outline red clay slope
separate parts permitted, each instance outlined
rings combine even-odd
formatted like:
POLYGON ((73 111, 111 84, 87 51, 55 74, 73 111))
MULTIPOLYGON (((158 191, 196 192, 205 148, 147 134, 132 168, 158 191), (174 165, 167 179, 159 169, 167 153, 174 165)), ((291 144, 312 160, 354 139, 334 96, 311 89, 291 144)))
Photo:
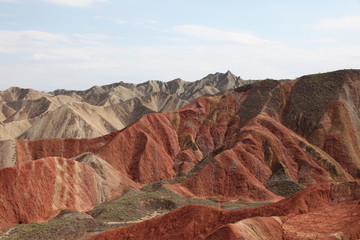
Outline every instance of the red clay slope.
POLYGON ((262 207, 233 211, 227 211, 205 206, 191 205, 175 210, 167 215, 139 223, 108 231, 91 238, 91 240, 124 239, 180 239, 184 240, 189 239, 306 239, 310 238, 323 239, 339 239, 335 236, 343 236, 343 239, 355 239, 360 237, 360 181, 344 183, 326 183, 315 185, 295 194, 290 197, 276 203, 262 207))
MULTIPOLYGON (((242 87, 230 94, 214 97, 204 97, 177 111, 161 114, 148 114, 123 130, 96 139, 46 139, 35 141, 17 140, 15 144, 17 164, 31 164, 31 161, 51 156, 71 158, 87 152, 93 153, 100 159, 104 160, 120 179, 124 179, 124 187, 137 184, 142 185, 176 177, 177 184, 167 184, 167 187, 185 195, 230 200, 242 199, 260 201, 277 201, 282 196, 287 196, 304 187, 323 182, 342 181, 351 181, 359 176, 360 171, 359 136, 360 128, 358 91, 360 92, 360 71, 348 70, 323 74, 306 76, 290 82, 283 83, 271 80, 260 81, 254 84, 242 87)), ((107 182, 109 188, 114 187, 112 182, 107 182)))
POLYGON ((359 115, 360 103, 359 97, 360 85, 360 70, 344 70, 329 73, 304 76, 293 82, 290 94, 282 115, 282 121, 284 125, 306 138, 309 142, 319 147, 329 154, 342 165, 342 167, 354 177, 360 177, 360 119, 359 115))
POLYGON ((17 160, 18 164, 33 160, 50 156, 57 156, 71 158, 86 152, 94 152, 117 170, 126 174, 134 180, 140 183, 150 183, 161 179, 174 177, 175 173, 173 169, 173 159, 179 151, 178 137, 169 120, 164 114, 150 114, 143 117, 134 124, 125 129, 99 138, 91 139, 46 139, 33 141, 25 140, 17 140, 16 144, 17 160))
POLYGON ((317 183, 329 181, 348 181, 353 179, 337 162, 328 155, 265 114, 260 114, 249 122, 239 130, 238 135, 231 139, 237 139, 237 143, 226 145, 225 149, 210 159, 206 165, 193 175, 180 184, 166 185, 170 188, 186 195, 192 195, 196 196, 235 199, 239 198, 258 201, 274 201, 274 195, 263 186, 272 177, 278 177, 280 182, 290 181, 308 186, 317 183))
POLYGON ((282 83, 276 81, 266 80, 241 89, 231 94, 209 98, 201 98, 188 106, 177 111, 164 114, 148 114, 124 130, 97 139, 54 139, 34 141, 17 140, 17 163, 48 156, 73 157, 85 151, 93 152, 106 161, 117 170, 136 182, 146 184, 180 175, 189 175, 183 183, 169 187, 184 194, 193 196, 232 199, 242 198, 259 201, 272 201, 277 199, 276 195, 263 186, 270 177, 277 174, 291 182, 308 185, 326 181, 348 181, 353 178, 330 156, 281 124, 281 119, 289 97, 291 97, 291 83, 282 83))
MULTIPOLYGON (((193 135, 197 134, 198 142, 205 141, 204 138, 214 139, 215 133, 199 134, 195 131, 191 132, 183 126, 192 126, 191 130, 197 130, 194 126, 198 126, 200 132, 207 128, 206 124, 201 125, 199 121, 208 121, 218 111, 222 111, 223 107, 218 105, 225 104, 220 99, 202 98, 195 104, 203 104, 204 107, 193 108, 204 116, 196 117, 180 118, 179 127, 173 125, 164 114, 151 114, 142 118, 133 125, 113 135, 111 139, 104 141, 67 139, 54 139, 34 141, 27 141, 19 140, 17 146, 18 162, 24 162, 49 155, 73 157, 84 151, 92 151, 101 158, 105 160, 113 167, 133 180, 142 184, 150 183, 164 179, 175 177, 177 174, 186 173, 198 164, 201 159, 206 159, 205 153, 212 152, 216 146, 204 147, 199 143, 193 142, 193 135), (190 154, 188 158, 182 158, 186 152, 190 154), (189 169, 184 168, 185 163, 189 169)), ((310 184, 334 179, 323 168, 319 167, 305 151, 299 147, 298 141, 280 123, 275 127, 263 126, 257 122, 253 122, 255 130, 251 130, 251 125, 245 126, 239 131, 228 132, 227 137, 222 140, 211 141, 226 147, 207 164, 185 182, 179 191, 185 194, 203 197, 211 197, 231 199, 245 198, 249 200, 264 201, 273 201, 279 199, 274 194, 264 187, 264 183, 268 180, 275 170, 283 165, 293 177, 294 181, 304 183, 298 180, 298 174, 299 168, 294 160, 308 162, 307 168, 313 168, 317 171, 313 178, 306 176, 302 179, 315 179, 310 184), (287 139, 292 142, 286 146, 281 142, 287 139), (262 150, 267 146, 269 154, 265 155, 262 150), (213 178, 208 179, 212 171, 213 178), (270 131, 277 131, 277 136, 270 131), (212 179, 216 179, 215 183, 212 179)), ((226 105, 237 107, 234 97, 242 97, 241 94, 232 94, 222 98, 226 105)), ((192 105, 177 112, 169 113, 170 117, 174 122, 177 114, 182 115, 191 111, 192 105)), ((225 129, 237 128, 235 110, 232 110, 233 115, 226 116, 223 121, 234 121, 233 125, 225 129)), ((347 175, 340 169, 335 177, 341 180, 349 180, 347 175)), ((318 154, 324 156, 325 161, 332 162, 330 158, 322 153, 318 154)), ((216 125, 220 122, 216 119, 209 124, 216 125)), ((266 114, 259 121, 266 122, 266 114)), ((220 128, 211 126, 218 133, 220 128)), ((177 190, 178 186, 174 185, 172 189, 177 190)), ((338 168, 334 162, 335 168, 338 168)), ((267 121, 271 121, 270 117, 267 121)))
POLYGON ((82 212, 90 210, 97 204, 111 199, 114 193, 119 196, 123 191, 122 179, 118 179, 117 176, 112 176, 115 183, 110 186, 102 177, 98 175, 94 169, 84 164, 63 158, 53 157, 49 157, 30 162, 13 167, 2 169, 0 171, 0 228, 2 228, 16 224, 21 223, 40 222, 51 218, 58 214, 61 210, 66 209, 76 210, 82 212))

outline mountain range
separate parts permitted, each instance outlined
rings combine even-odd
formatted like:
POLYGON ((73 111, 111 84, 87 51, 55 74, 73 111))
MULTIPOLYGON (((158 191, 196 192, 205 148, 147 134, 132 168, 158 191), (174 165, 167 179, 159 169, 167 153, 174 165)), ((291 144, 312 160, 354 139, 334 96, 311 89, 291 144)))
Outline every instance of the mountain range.
POLYGON ((202 96, 222 94, 229 90, 243 85, 249 82, 241 79, 228 71, 224 74, 220 73, 211 74, 200 80, 193 82, 188 82, 178 79, 167 82, 155 81, 149 81, 139 84, 133 84, 121 82, 103 86, 95 86, 85 91, 57 90, 48 93, 29 89, 23 89, 16 87, 10 88, 0 92, 0 140, 4 140, 17 138, 24 139, 63 138, 84 138, 97 137, 123 128, 133 122, 146 113, 171 111, 186 105, 198 97, 202 96))
POLYGON ((228 72, 224 74, 215 74, 193 83, 185 83, 177 79, 168 83, 152 82, 137 85, 121 83, 79 91, 58 90, 51 93, 40 93, 32 90, 2 91, 4 122, 28 121, 33 116, 32 131, 26 130, 17 138, 0 142, 0 225, 8 236, 12 233, 31 239, 38 237, 56 239, 238 239, 360 239, 360 182, 360 70, 339 70, 339 71, 303 76, 291 81, 266 80, 246 82, 228 72), (109 133, 96 137, 81 137, 92 131, 75 121, 87 114, 89 125, 109 126, 126 115, 127 119, 120 130, 108 128, 109 133), (29 135, 46 130, 51 134, 63 133, 74 134, 71 138, 57 137, 49 138, 29 135), (31 231, 20 223, 45 222, 52 231, 42 232, 37 229, 44 225, 32 225, 31 231), (139 102, 138 108, 124 107, 114 107, 129 101, 139 102), (117 87, 132 89, 129 94, 119 94, 117 87), (76 219, 77 231, 68 230, 69 220, 73 225, 76 219), (144 94, 134 99, 133 94, 144 94), (64 233, 55 231, 64 228, 64 233))

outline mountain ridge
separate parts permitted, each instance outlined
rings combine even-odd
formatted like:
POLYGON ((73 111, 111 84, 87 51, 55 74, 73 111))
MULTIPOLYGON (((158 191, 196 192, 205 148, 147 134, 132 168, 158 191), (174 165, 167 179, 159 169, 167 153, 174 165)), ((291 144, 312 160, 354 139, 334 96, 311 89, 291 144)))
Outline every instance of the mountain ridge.
POLYGON ((19 138, 35 139, 60 137, 64 138, 68 137, 87 138, 100 136, 125 127, 146 113, 169 111, 182 107, 200 96, 222 94, 228 88, 234 88, 247 82, 229 72, 224 74, 220 73, 211 74, 200 80, 193 82, 188 82, 178 79, 167 82, 153 80, 138 84, 120 82, 102 86, 94 86, 84 91, 62 89, 47 93, 37 91, 32 89, 10 88, 0 92, 0 136, 0 140, 19 138), (78 132, 61 129, 61 119, 83 119, 80 123, 76 123, 72 126, 68 124, 68 128, 79 128, 78 132), (74 115, 71 104, 76 102, 83 104, 84 108, 92 109, 92 116, 87 113, 74 115), (99 119, 109 118, 102 123, 90 124, 92 117, 99 119), (55 131, 45 124, 54 118, 54 125, 55 131), (60 107, 68 108, 67 112, 63 108, 62 115, 58 114, 60 107), (118 115, 118 120, 114 115, 115 111, 118 115), (80 128, 88 129, 86 131, 80 130, 80 128), (106 116, 108 111, 110 115, 106 116), (104 117, 100 116, 100 112, 104 117))
MULTIPOLYGON (((339 236, 354 238, 360 234, 357 230, 359 196, 360 144, 359 138, 360 106, 360 70, 341 70, 333 72, 304 76, 288 82, 267 79, 237 88, 222 95, 200 97, 183 107, 169 112, 145 114, 124 128, 96 138, 59 138, 32 140, 22 139, 0 142, 1 153, 6 162, 1 165, 8 168, 0 169, 0 177, 15 179, 17 175, 39 176, 33 180, 36 187, 43 181, 53 181, 66 175, 65 169, 81 169, 82 179, 77 186, 87 188, 86 182, 94 183, 87 196, 83 194, 74 202, 85 202, 87 210, 104 201, 112 201, 128 190, 135 189, 142 192, 156 192, 159 188, 184 197, 206 199, 218 203, 259 202, 276 202, 267 206, 236 211, 228 211, 192 205, 177 209, 164 216, 100 234, 98 240, 123 234, 128 237, 165 236, 169 239, 214 239, 225 235, 236 239, 258 233, 265 236, 274 231, 278 239, 300 239, 307 234, 313 238, 318 237, 332 239, 339 236), (180 218, 176 223, 171 220, 189 214, 195 214, 196 219, 190 217, 180 218), (308 220, 315 217, 319 221, 311 225, 308 220), (56 167, 56 173, 45 169, 49 166, 56 167), (320 236, 315 230, 324 229, 320 236), (106 188, 108 195, 100 194, 106 188), (112 191, 120 186, 121 192, 112 191), (89 197, 96 200, 88 202, 89 197), (333 218, 326 217, 329 212, 333 218), (248 226, 253 227, 250 232, 248 226)), ((0 220, 1 225, 11 226, 23 221, 22 216, 30 216, 25 208, 11 207, 12 195, 35 204, 37 191, 21 181, 13 187, 2 185, 0 197, 10 208, 8 222, 4 215, 0 220), (23 185, 23 193, 17 191, 23 185), (34 190, 34 195, 25 195, 34 190)), ((74 194, 66 181, 58 181, 58 188, 49 185, 49 198, 44 199, 49 207, 53 202, 58 207, 54 209, 45 209, 40 218, 26 218, 26 222, 49 220, 46 216, 59 214, 63 210, 87 211, 70 201, 68 206, 57 205, 57 192, 53 189, 68 189, 69 194, 74 194)), ((139 203, 138 208, 164 203, 172 210, 175 203, 167 202, 161 196, 149 198, 139 203)), ((93 213, 95 218, 104 211, 100 208, 93 213)))

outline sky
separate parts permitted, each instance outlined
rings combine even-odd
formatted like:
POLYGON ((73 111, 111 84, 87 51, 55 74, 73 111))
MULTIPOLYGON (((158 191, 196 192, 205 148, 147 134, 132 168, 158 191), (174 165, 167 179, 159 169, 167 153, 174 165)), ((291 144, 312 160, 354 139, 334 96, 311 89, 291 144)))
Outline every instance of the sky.
POLYGON ((292 79, 308 74, 360 67, 360 0, 256 0, 250 1, 234 0, 86 0, 0 0, 0 90, 15 86, 46 91, 58 89, 86 89, 96 85, 103 85, 121 81, 137 83, 153 80, 169 81, 178 78, 188 81, 194 81, 202 78, 211 73, 229 71, 244 79, 292 79))

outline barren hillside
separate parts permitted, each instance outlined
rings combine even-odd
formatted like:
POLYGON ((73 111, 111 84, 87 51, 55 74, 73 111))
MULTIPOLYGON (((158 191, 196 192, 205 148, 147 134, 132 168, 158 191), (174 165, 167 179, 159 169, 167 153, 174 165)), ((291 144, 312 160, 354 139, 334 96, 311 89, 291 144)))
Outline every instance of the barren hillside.
POLYGON ((247 82, 229 72, 224 74, 220 73, 211 74, 200 80, 193 82, 188 82, 178 79, 168 82, 150 81, 139 84, 132 84, 121 82, 103 86, 95 86, 85 91, 59 90, 50 93, 40 92, 32 89, 10 88, 0 92, 0 140, 4 140, 16 138, 29 139, 56 138, 84 138, 97 137, 125 127, 147 113, 171 111, 186 105, 198 97, 205 95, 217 95, 243 85, 247 82))
MULTIPOLYGON (((360 238, 358 205, 360 197, 359 178, 360 166, 359 115, 360 70, 342 70, 328 73, 304 76, 292 81, 282 82, 269 79, 240 87, 221 95, 201 97, 180 109, 163 113, 151 113, 144 115, 123 129, 95 138, 58 138, 33 140, 19 139, 0 142, 2 167, 7 167, 0 170, 0 197, 4 212, 0 217, 1 228, 23 223, 47 221, 57 215, 62 216, 64 210, 87 212, 91 217, 77 223, 79 227, 78 231, 55 232, 57 228, 67 229, 69 223, 54 219, 43 225, 34 225, 35 230, 28 231, 20 226, 13 234, 24 234, 31 240, 39 226, 59 226, 52 231, 38 234, 56 239, 78 239, 93 236, 93 239, 258 239, 354 239, 360 238), (194 200, 213 207, 193 205, 184 206, 194 200), (110 228, 115 229, 101 233, 110 228)), ((99 107, 84 103, 70 103, 73 112, 88 112, 92 117, 99 107)), ((94 117, 88 122, 74 117, 81 129, 87 124, 97 125, 105 119, 94 117)), ((147 108, 157 100, 156 107, 168 110, 163 102, 149 97, 147 108)), ((112 107, 115 117, 118 110, 112 107)))

